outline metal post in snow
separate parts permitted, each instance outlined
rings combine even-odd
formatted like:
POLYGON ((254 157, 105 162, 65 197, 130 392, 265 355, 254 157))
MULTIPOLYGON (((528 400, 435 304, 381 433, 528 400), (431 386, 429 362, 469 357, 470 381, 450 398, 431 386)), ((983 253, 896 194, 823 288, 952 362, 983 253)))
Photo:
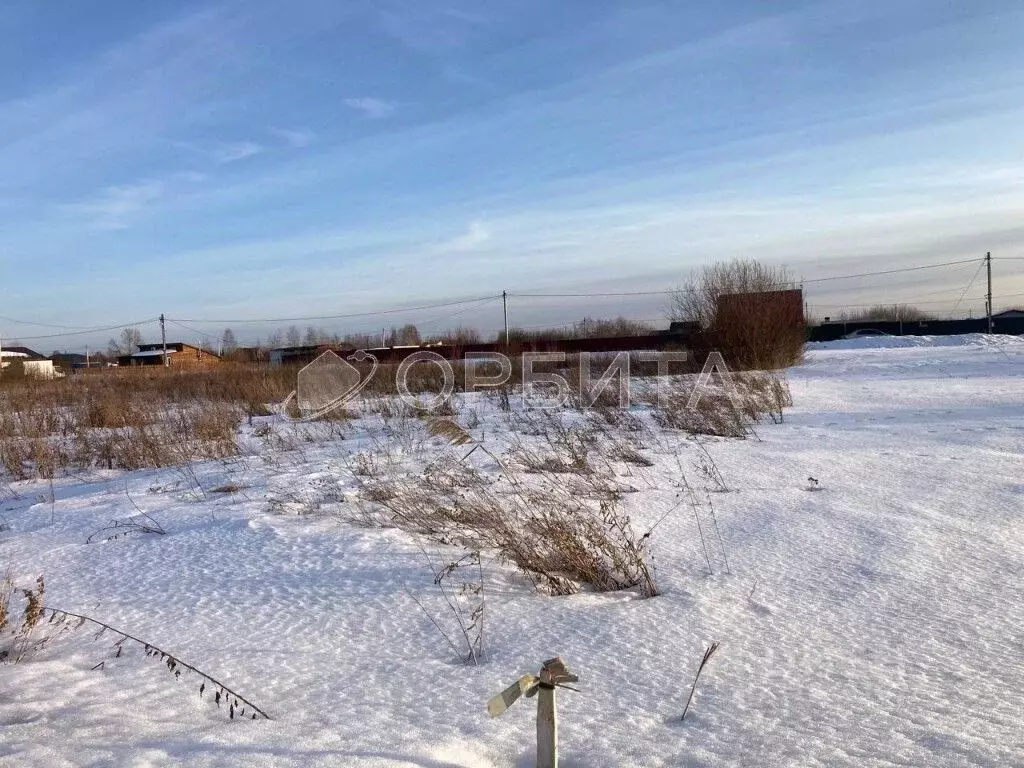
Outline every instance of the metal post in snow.
POLYGON ((556 688, 561 687, 577 690, 564 684, 578 681, 578 676, 570 672, 558 656, 544 662, 539 675, 527 674, 487 702, 488 713, 493 717, 499 716, 524 694, 528 698, 538 695, 538 708, 536 729, 537 737, 536 764, 538 768, 557 768, 558 763, 557 740, 557 716, 555 700, 556 688))
POLYGON ((537 744, 536 763, 539 768, 557 768, 558 761, 557 744, 557 717, 555 703, 555 686, 541 683, 539 687, 537 720, 536 724, 537 744))

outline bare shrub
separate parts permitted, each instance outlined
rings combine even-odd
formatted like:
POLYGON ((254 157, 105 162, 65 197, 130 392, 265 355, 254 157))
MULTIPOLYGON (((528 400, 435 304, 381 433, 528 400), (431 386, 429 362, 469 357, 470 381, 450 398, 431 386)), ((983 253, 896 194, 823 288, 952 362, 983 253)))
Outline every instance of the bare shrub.
POLYGON ((437 566, 426 552, 422 550, 434 577, 434 582, 450 614, 451 622, 457 631, 446 630, 444 624, 449 623, 434 616, 415 595, 410 595, 455 653, 468 663, 479 664, 485 652, 485 619, 486 601, 481 554, 479 550, 470 550, 437 566), (459 638, 458 642, 452 639, 453 634, 459 638))
POLYGON ((703 332, 703 345, 721 352, 734 369, 748 368, 771 369, 793 365, 801 359, 806 334, 800 298, 780 293, 792 288, 792 281, 784 268, 769 266, 753 260, 739 259, 709 266, 691 276, 690 281, 671 292, 669 312, 671 320, 696 323, 703 332))
POLYGON ((602 592, 637 587, 645 597, 658 593, 646 557, 649 533, 639 534, 632 527, 630 519, 618 506, 618 492, 606 491, 598 502, 563 482, 547 468, 530 488, 511 478, 507 485, 483 481, 478 475, 455 469, 459 462, 436 465, 434 471, 421 476, 411 474, 364 486, 363 498, 377 505, 385 514, 363 511, 356 512, 360 522, 391 525, 446 543, 474 549, 495 549, 500 559, 513 564, 540 590, 552 594, 572 594, 584 583, 602 592))

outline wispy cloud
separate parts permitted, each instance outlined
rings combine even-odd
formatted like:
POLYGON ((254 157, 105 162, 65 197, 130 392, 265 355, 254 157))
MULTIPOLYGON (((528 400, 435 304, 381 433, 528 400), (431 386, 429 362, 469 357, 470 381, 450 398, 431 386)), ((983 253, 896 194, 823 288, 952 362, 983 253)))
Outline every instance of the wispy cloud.
POLYGON ((358 98, 349 98, 344 100, 344 104, 352 109, 362 112, 367 117, 373 119, 378 119, 387 117, 394 113, 397 107, 395 103, 377 98, 369 97, 360 97, 358 98))
POLYGON ((197 184, 208 180, 209 176, 204 173, 196 171, 182 171, 174 174, 173 179, 188 182, 193 184, 197 184))
POLYGON ((237 162, 268 151, 265 146, 257 142, 249 140, 222 142, 203 142, 178 140, 171 142, 173 146, 186 151, 205 162, 222 165, 237 162))
POLYGON ((486 225, 481 221, 477 220, 472 222, 465 232, 451 239, 445 244, 447 249, 462 252, 474 250, 491 239, 491 233, 486 225))
POLYGON ((241 141, 221 144, 210 150, 209 153, 216 162, 223 164, 235 162, 248 158, 266 151, 264 147, 256 142, 248 141, 241 141))
POLYGON ((288 147, 299 149, 310 146, 316 139, 315 134, 311 131, 304 129, 286 128, 272 127, 267 130, 277 138, 284 142, 288 147))
POLYGON ((127 228, 132 218, 164 194, 164 183, 157 181, 152 181, 132 185, 110 186, 103 188, 93 197, 68 206, 69 210, 90 218, 90 224, 93 228, 101 230, 118 230, 127 228))
POLYGON ((487 19, 480 14, 479 3, 464 0, 439 6, 412 0, 387 0, 375 4, 376 25, 386 35, 407 48, 421 54, 438 55, 459 47, 478 29, 486 24, 487 19))

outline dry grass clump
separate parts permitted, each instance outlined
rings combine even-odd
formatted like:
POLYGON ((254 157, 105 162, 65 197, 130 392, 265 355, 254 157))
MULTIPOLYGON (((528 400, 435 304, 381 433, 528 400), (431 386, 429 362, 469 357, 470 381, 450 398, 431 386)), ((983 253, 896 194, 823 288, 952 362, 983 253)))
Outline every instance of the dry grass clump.
POLYGON ((754 371, 729 374, 728 380, 717 384, 709 383, 696 392, 694 380, 685 379, 666 384, 657 395, 654 418, 663 427, 680 430, 692 435, 708 435, 741 438, 751 435, 756 424, 766 419, 781 424, 784 408, 793 405, 787 382, 780 374, 754 371))
POLYGON ((782 423, 784 409, 794 404, 787 380, 781 375, 770 372, 746 372, 736 375, 746 411, 751 419, 757 420, 766 415, 774 423, 782 423))
POLYGON ((509 453, 509 460, 516 466, 532 473, 588 474, 594 470, 591 463, 592 454, 599 449, 598 440, 599 433, 587 418, 572 419, 557 411, 538 409, 519 412, 510 423, 521 434, 541 439, 528 441, 516 438, 509 453))
POLYGON ((622 509, 613 483, 563 483, 549 475, 543 483, 513 495, 496 521, 497 547, 502 557, 518 566, 538 589, 553 594, 573 594, 583 583, 599 591, 616 591, 635 587, 644 597, 658 594, 649 560, 649 531, 641 534, 634 529, 630 517, 622 509))
POLYGON ((537 448, 521 441, 514 444, 507 460, 508 467, 527 469, 527 478, 520 478, 500 460, 501 472, 497 477, 480 471, 449 451, 419 474, 404 471, 387 457, 374 459, 364 453, 353 460, 353 468, 361 483, 360 502, 349 506, 345 513, 355 522, 376 526, 392 526, 428 537, 440 543, 464 547, 472 551, 495 550, 501 560, 515 565, 537 589, 552 594, 573 594, 585 585, 600 591, 636 588, 647 597, 658 593, 647 555, 648 533, 638 533, 619 503, 623 490, 617 484, 604 451, 613 444, 601 440, 599 432, 585 424, 562 423, 559 415, 540 412, 529 415, 532 427, 546 436, 537 448))
POLYGON ((749 412, 725 394, 706 394, 693 404, 690 399, 691 392, 688 388, 679 387, 662 394, 658 409, 653 417, 662 427, 680 430, 692 435, 712 435, 725 437, 744 438, 750 434, 755 420, 750 418, 749 412))
POLYGON ((397 481, 369 483, 363 498, 378 505, 372 512, 363 507, 359 521, 376 525, 390 525, 429 537, 441 543, 497 551, 499 558, 518 567, 538 590, 555 595, 574 594, 585 584, 599 591, 614 591, 636 587, 646 597, 658 593, 648 561, 647 534, 638 534, 614 497, 595 502, 552 481, 529 493, 483 484, 467 489, 449 478, 442 480, 435 474, 430 480, 413 476, 397 481))
POLYGON ((37 637, 36 628, 43 616, 43 600, 45 593, 45 583, 42 574, 37 578, 34 588, 17 588, 9 574, 0 581, 0 662, 19 662, 46 643, 48 636, 37 637), (19 612, 19 601, 22 607, 19 612))

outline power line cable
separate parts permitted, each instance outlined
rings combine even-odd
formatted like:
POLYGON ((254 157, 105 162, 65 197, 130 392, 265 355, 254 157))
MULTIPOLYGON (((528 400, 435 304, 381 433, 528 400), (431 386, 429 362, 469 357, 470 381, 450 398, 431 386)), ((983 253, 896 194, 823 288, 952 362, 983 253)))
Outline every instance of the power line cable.
MULTIPOLYGON (((424 305, 366 312, 316 316, 283 318, 213 319, 200 319, 176 318, 172 320, 183 322, 206 324, 237 323, 273 323, 298 322, 355 318, 386 315, 463 305, 501 298, 499 294, 486 297, 424 305)), ((167 318, 169 322, 173 318, 167 318)))
POLYGON ((973 285, 985 264, 984 260, 979 263, 978 267, 967 286, 963 290, 950 312, 951 314, 955 312, 959 306, 967 292, 973 285))
MULTIPOLYGON (((864 273, 802 280, 799 284, 819 283, 828 281, 850 279, 861 277, 876 276, 923 270, 965 264, 973 263, 979 259, 968 259, 962 260, 935 264, 864 273)), ((980 259, 983 263, 985 259, 980 259)))
POLYGON ((425 320, 417 320, 414 325, 428 327, 453 318, 463 314, 478 306, 490 301, 494 301, 502 297, 488 297, 454 312, 425 320))
MULTIPOLYGON (((979 259, 973 258, 948 262, 887 270, 845 275, 789 281, 790 285, 800 285, 873 276, 877 276, 976 263, 979 259)), ((598 297, 634 296, 669 295, 675 291, 669 290, 659 291, 612 292, 578 293, 542 293, 530 292, 522 293, 516 292, 507 294, 511 297, 547 298, 598 297)))
MULTIPOLYGON (((190 319, 186 318, 167 318, 170 322, 207 324, 236 323, 276 323, 332 320, 381 316, 456 306, 467 306, 501 298, 499 294, 484 297, 391 309, 329 315, 281 318, 190 319)), ((120 329, 152 322, 152 319, 108 326, 87 328, 41 323, 0 316, 0 320, 20 324, 63 329, 71 329, 60 333, 44 334, 17 337, 32 340, 37 340, 89 334, 120 329)), ((838 276, 804 279, 791 285, 804 285, 866 277, 896 274, 975 263, 979 259, 965 259, 933 264, 838 276)), ((538 293, 534 292, 510 293, 509 297, 532 298, 585 298, 671 295, 672 290, 652 291, 573 293, 538 293)), ((999 260, 1024 261, 1024 257, 1000 257, 999 260)), ((209 335, 183 325, 187 329, 205 336, 209 335)), ((852 305, 824 305, 829 306, 856 306, 852 305)))
POLYGON ((75 326, 54 324, 21 320, 20 319, 4 316, 0 316, 0 320, 21 325, 27 325, 51 328, 75 330, 80 330, 81 326, 75 326))
MULTIPOLYGON (((918 301, 911 299, 907 299, 896 301, 878 301, 867 303, 832 303, 820 301, 809 301, 810 305, 816 307, 840 308, 855 307, 872 307, 899 304, 926 305, 946 305, 955 304, 951 296, 949 299, 943 300, 918 301)), ((984 297, 975 297, 970 301, 982 301, 984 297)))
POLYGON ((618 292, 610 293, 566 293, 562 294, 546 293, 508 293, 508 297, 535 298, 562 298, 585 297, 615 297, 638 296, 669 295, 675 291, 670 290, 663 290, 659 291, 618 292))
POLYGON ((19 340, 38 340, 83 335, 127 328, 157 322, 157 318, 150 318, 145 320, 111 326, 100 327, 85 329, 64 333, 29 336, 18 335, 12 338, 19 340))
POLYGON ((197 334, 207 339, 213 338, 211 335, 177 321, 166 318, 165 319, 169 322, 184 329, 197 334))

